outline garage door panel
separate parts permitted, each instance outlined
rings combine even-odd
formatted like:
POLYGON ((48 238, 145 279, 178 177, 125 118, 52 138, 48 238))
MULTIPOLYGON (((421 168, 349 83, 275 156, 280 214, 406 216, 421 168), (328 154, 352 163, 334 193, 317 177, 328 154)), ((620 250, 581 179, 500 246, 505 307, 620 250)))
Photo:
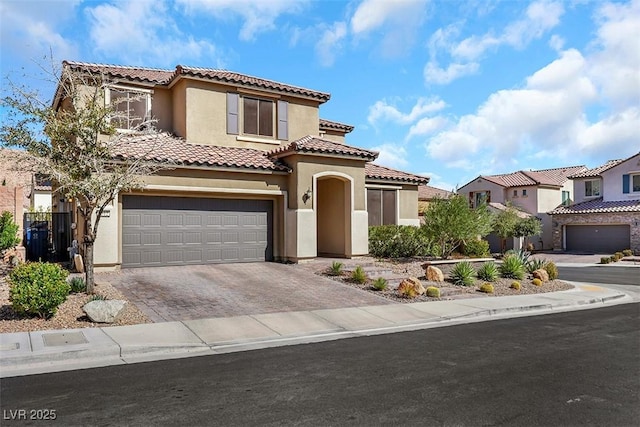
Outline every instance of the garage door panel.
POLYGON ((566 249, 570 251, 580 251, 598 253, 612 253, 626 249, 630 247, 630 225, 566 225, 566 249))
POLYGON ((146 266, 261 261, 271 259, 272 253, 271 243, 272 239, 272 201, 255 200, 197 199, 149 196, 123 196, 123 230, 122 235, 123 267, 139 267, 146 266))

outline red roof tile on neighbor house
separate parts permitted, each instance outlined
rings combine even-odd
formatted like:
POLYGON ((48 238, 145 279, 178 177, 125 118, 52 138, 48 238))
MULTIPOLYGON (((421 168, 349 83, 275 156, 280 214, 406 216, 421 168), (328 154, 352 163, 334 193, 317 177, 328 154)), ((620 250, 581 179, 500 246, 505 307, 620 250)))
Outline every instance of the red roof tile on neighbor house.
POLYGON ((596 199, 569 206, 561 206, 550 212, 551 215, 568 214, 580 214, 605 213, 640 212, 640 199, 636 200, 612 201, 605 201, 601 198, 596 199))
POLYGON ((572 167, 557 168, 531 171, 517 171, 512 173, 495 175, 481 176, 484 179, 504 187, 516 187, 542 185, 551 186, 562 186, 568 180, 570 175, 585 170, 585 166, 570 166, 572 167))
POLYGON ((337 130, 342 132, 347 133, 351 132, 354 128, 354 126, 349 125, 320 118, 319 121, 319 130, 337 130))
POLYGON ((174 74, 175 70, 158 69, 141 67, 123 66, 104 64, 89 63, 64 60, 62 64, 68 66, 71 70, 78 71, 82 71, 92 73, 104 73, 113 78, 119 78, 123 79, 156 84, 166 84, 174 74))
POLYGON ((208 80, 217 81, 225 83, 278 92, 290 93, 296 95, 312 98, 324 103, 330 99, 330 94, 309 89, 255 77, 225 70, 191 67, 178 65, 172 80, 182 76, 189 76, 203 78, 208 80))
POLYGON ((289 172, 290 170, 287 166, 276 160, 269 158, 265 151, 244 148, 203 145, 189 143, 182 139, 167 133, 147 134, 128 136, 121 139, 115 148, 114 152, 117 159, 126 159, 131 158, 163 163, 173 163, 179 165, 214 167, 224 167, 289 172))
POLYGON ((420 185, 418 188, 418 200, 424 201, 433 199, 437 197, 442 198, 446 198, 453 194, 452 192, 434 187, 427 185, 420 185))
POLYGON ((625 161, 625 159, 618 159, 614 160, 608 160, 605 164, 595 168, 585 170, 571 175, 571 178, 579 178, 598 177, 603 172, 625 161))
POLYGON ((379 156, 377 152, 367 150, 331 141, 308 135, 289 144, 280 147, 270 152, 269 155, 277 158, 296 153, 313 153, 335 155, 360 158, 368 161, 372 161, 379 156))
POLYGON ((409 173, 386 167, 371 163, 367 163, 365 166, 365 170, 366 178, 377 180, 386 180, 404 182, 415 184, 426 184, 429 182, 429 178, 409 173))

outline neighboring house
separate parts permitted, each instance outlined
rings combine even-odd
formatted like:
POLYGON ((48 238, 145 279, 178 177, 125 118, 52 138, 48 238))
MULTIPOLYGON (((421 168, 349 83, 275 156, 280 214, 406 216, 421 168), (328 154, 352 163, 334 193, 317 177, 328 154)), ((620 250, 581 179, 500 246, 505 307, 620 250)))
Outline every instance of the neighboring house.
POLYGON ((33 174, 32 178, 30 196, 29 194, 30 204, 30 210, 34 211, 47 212, 51 211, 52 207, 52 186, 50 181, 43 178, 37 174, 33 174))
POLYGON ((418 213, 421 223, 424 223, 424 213, 427 209, 431 201, 437 198, 444 199, 448 198, 455 193, 427 185, 420 185, 418 188, 418 213))
POLYGON ((123 100, 121 113, 137 112, 137 116, 154 117, 160 134, 138 134, 129 129, 129 120, 116 123, 122 133, 130 133, 116 154, 120 159, 144 157, 150 161, 171 162, 172 168, 147 177, 144 190, 120 195, 103 219, 95 246, 95 266, 103 268, 133 267, 275 260, 298 261, 319 256, 351 257, 368 254, 368 224, 388 223, 418 225, 418 185, 428 183, 427 178, 372 164, 378 153, 345 144, 345 137, 354 127, 319 118, 319 107, 330 99, 330 94, 227 71, 181 66, 168 70, 94 64, 64 61, 63 65, 73 71, 104 74, 115 82, 105 92, 106 101, 123 100))
POLYGON ((632 249, 636 254, 640 254, 640 152, 626 159, 610 161, 599 167, 574 174, 569 177, 573 180, 575 199, 575 204, 559 207, 550 212, 553 219, 553 237, 554 249, 609 254, 626 249, 632 249))
MULTIPOLYGON (((471 181, 459 189, 458 193, 468 197, 470 205, 474 207, 487 202, 491 208, 499 210, 506 208, 507 204, 511 204, 520 211, 533 215, 541 220, 543 231, 542 236, 530 240, 536 250, 544 250, 553 248, 552 228, 551 217, 546 213, 563 204, 570 204, 573 197, 573 183, 568 179, 570 175, 586 170, 586 166, 573 166, 569 167, 530 171, 519 171, 507 174, 493 175, 482 175, 471 181)), ((500 250, 498 244, 499 240, 493 236, 489 239, 492 244, 491 251, 496 252, 500 250)), ((506 246, 510 247, 517 246, 519 242, 510 243, 506 246)))

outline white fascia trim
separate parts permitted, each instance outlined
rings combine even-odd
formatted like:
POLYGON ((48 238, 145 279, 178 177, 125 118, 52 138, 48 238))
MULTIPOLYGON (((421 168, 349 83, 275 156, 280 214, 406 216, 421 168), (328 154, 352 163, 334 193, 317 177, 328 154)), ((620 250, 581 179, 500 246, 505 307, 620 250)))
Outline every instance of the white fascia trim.
POLYGON ((214 187, 179 186, 155 184, 151 184, 144 186, 143 190, 148 190, 184 192, 220 193, 248 194, 257 195, 285 195, 288 193, 284 190, 269 190, 247 189, 222 188, 214 187))
POLYGON ((271 139, 256 137, 251 137, 240 135, 239 135, 235 137, 237 141, 252 142, 257 143, 261 143, 273 145, 280 145, 281 141, 279 140, 271 139))
POLYGON ((373 184, 365 184, 365 188, 378 189, 400 190, 403 188, 400 186, 385 185, 373 184))
MULTIPOLYGON (((169 164, 166 170, 185 169, 200 170, 222 172, 242 173, 257 174, 278 174, 287 175, 291 172, 284 171, 264 170, 260 169, 233 167, 212 167, 208 166, 186 165, 179 164, 173 165, 169 164)), ((113 163, 125 163, 120 161, 116 161, 113 163)))

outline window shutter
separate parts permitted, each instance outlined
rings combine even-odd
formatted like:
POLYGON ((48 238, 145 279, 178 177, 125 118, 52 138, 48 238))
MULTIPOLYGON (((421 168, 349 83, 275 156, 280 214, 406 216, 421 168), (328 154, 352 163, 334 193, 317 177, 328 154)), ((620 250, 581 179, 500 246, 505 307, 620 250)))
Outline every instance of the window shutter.
POLYGON ((630 176, 629 174, 626 174, 622 175, 622 183, 623 193, 626 194, 630 193, 630 176))
POLYGON ((227 93, 227 134, 239 134, 238 115, 239 117, 239 95, 236 93, 227 93))
POLYGON ((277 123, 278 121, 277 130, 277 135, 278 139, 283 140, 288 140, 288 102, 279 100, 277 103, 277 123))

